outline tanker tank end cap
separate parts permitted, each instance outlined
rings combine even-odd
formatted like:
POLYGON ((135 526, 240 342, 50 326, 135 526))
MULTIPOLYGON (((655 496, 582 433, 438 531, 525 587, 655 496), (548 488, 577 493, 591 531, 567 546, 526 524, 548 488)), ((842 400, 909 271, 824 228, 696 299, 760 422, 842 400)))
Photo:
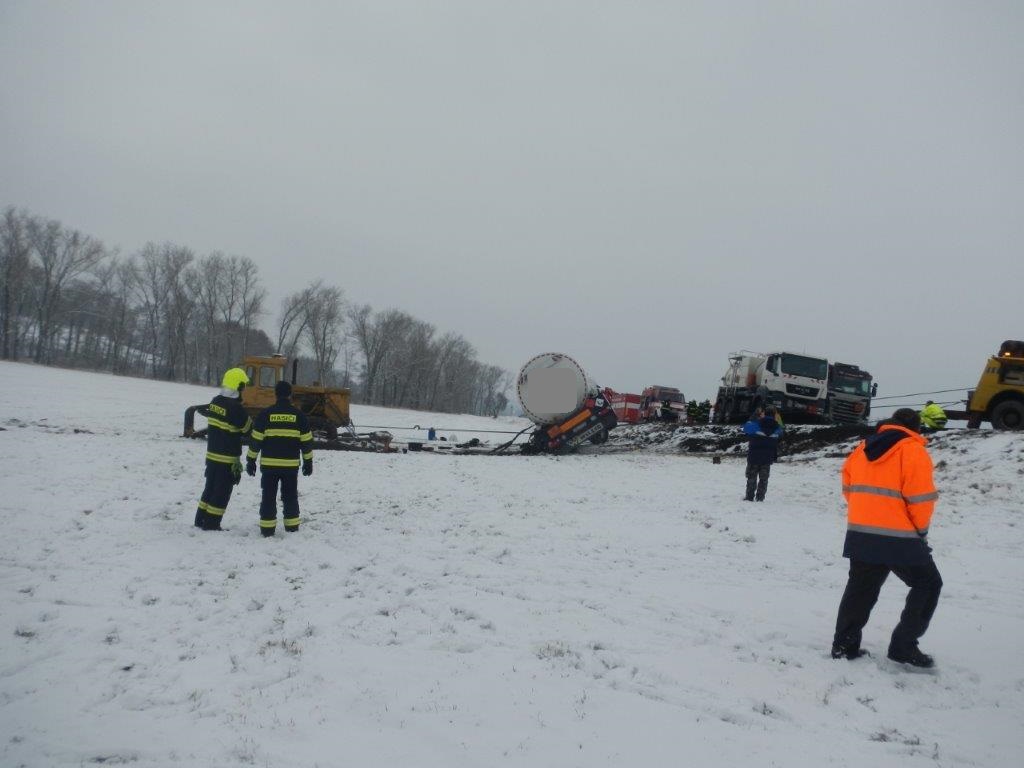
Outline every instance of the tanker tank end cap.
POLYGON ((532 358, 522 368, 517 379, 517 394, 527 418, 539 425, 555 423, 568 417, 582 407, 588 393, 593 387, 592 382, 575 360, 561 353, 545 353, 532 358))
POLYGON ((524 386, 524 395, 528 401, 531 411, 538 413, 551 413, 556 414, 570 412, 576 409, 578 401, 577 390, 577 378, 572 370, 561 368, 551 368, 549 369, 538 369, 528 373, 524 386))

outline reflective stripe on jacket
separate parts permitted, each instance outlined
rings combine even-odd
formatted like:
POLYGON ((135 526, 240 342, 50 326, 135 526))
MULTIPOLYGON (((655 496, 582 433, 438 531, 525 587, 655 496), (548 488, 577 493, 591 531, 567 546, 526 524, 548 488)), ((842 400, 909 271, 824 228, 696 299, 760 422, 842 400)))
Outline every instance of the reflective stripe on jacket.
POLYGON ((930 557, 925 538, 938 494, 934 485, 931 460, 927 452, 925 438, 903 426, 889 424, 881 426, 878 432, 861 443, 846 460, 842 469, 843 491, 848 503, 848 525, 844 556, 861 561, 898 565, 920 564, 930 557))
POLYGON ((260 413, 255 420, 247 458, 254 459, 260 454, 260 465, 262 469, 297 469, 300 465, 300 454, 303 461, 312 461, 312 435, 307 416, 288 401, 279 401, 260 413))
POLYGON ((252 428, 252 422, 241 403, 239 397, 228 397, 220 393, 211 402, 200 411, 208 420, 206 460, 223 464, 232 464, 238 460, 242 452, 242 437, 252 428))

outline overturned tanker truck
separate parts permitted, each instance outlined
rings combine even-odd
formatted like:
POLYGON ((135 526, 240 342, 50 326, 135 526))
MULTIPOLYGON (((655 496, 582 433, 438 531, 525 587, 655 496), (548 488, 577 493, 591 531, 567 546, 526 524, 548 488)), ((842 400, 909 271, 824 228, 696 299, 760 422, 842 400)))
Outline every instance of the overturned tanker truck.
POLYGON ((528 441, 520 449, 526 454, 571 452, 587 441, 596 445, 607 441, 609 431, 617 425, 617 419, 610 405, 610 390, 598 387, 574 359, 561 353, 546 353, 535 356, 522 366, 517 379, 517 395, 524 413, 536 426, 528 441))

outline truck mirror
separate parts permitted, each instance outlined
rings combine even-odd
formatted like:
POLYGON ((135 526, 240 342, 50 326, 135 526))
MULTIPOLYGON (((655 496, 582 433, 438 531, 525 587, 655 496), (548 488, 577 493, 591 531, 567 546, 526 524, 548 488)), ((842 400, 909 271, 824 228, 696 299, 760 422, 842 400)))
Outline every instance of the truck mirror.
POLYGON ((877 383, 873 383, 872 386, 871 392, 871 396, 874 397, 877 395, 877 390, 878 386, 877 383))

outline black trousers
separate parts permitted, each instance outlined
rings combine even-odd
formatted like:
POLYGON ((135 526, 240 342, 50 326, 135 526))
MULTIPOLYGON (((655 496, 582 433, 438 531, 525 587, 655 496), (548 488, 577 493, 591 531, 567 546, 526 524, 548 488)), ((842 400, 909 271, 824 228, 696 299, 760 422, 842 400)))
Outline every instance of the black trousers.
POLYGON ((204 530, 221 530, 221 521, 230 500, 235 483, 235 477, 231 465, 207 460, 205 471, 206 482, 197 510, 194 525, 204 530))
POLYGON ((277 516, 277 495, 279 486, 283 508, 284 526, 286 531, 293 532, 298 530, 300 521, 297 487, 298 469, 263 469, 261 478, 262 498, 260 509, 260 528, 263 535, 270 536, 275 532, 277 516))
POLYGON ((902 614, 890 640, 889 652, 902 655, 916 648, 920 637, 925 633, 936 608, 942 585, 942 579, 934 562, 930 558, 926 564, 909 566, 893 566, 851 560, 848 581, 839 608, 834 643, 853 650, 860 647, 863 629, 878 598, 882 586, 891 571, 910 588, 902 614))
POLYGON ((756 490, 756 499, 763 500, 766 493, 771 464, 754 464, 748 463, 746 470, 746 492, 745 496, 746 500, 754 500, 756 490))

